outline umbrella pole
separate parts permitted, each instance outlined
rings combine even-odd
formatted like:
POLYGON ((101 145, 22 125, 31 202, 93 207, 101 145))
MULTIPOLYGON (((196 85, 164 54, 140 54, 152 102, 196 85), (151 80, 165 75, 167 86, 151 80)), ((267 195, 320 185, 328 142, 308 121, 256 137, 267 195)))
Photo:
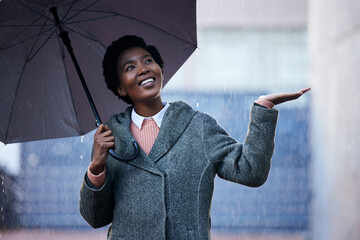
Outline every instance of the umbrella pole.
POLYGON ((55 22, 57 27, 59 31, 59 36, 60 36, 70 55, 75 67, 80 79, 89 102, 93 112, 96 119, 96 126, 98 126, 102 124, 101 120, 90 93, 79 65, 72 48, 70 39, 66 30, 64 30, 57 12, 57 7, 53 7, 49 9, 51 10, 49 11, 53 13, 55 22))
MULTIPOLYGON (((52 14, 53 14, 56 25, 59 31, 59 36, 60 36, 70 55, 75 67, 78 74, 83 87, 89 102, 95 117, 96 121, 96 126, 100 126, 102 123, 99 115, 89 90, 85 81, 85 79, 83 75, 77 60, 72 48, 70 39, 67 31, 63 27, 57 12, 57 7, 53 7, 49 9, 52 14)), ((135 153, 132 156, 128 157, 122 157, 115 153, 113 149, 109 149, 109 152, 111 156, 120 161, 127 162, 134 160, 139 154, 140 150, 138 145, 136 141, 133 144, 135 149, 135 153)))

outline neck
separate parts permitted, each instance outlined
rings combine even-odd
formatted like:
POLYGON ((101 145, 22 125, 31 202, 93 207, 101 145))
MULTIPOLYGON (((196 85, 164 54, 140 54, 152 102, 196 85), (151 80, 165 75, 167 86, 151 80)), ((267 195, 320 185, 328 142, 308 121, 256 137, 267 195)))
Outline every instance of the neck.
POLYGON ((144 117, 150 117, 155 115, 159 112, 161 111, 164 106, 162 101, 161 98, 160 98, 155 101, 150 103, 134 104, 136 113, 144 117))

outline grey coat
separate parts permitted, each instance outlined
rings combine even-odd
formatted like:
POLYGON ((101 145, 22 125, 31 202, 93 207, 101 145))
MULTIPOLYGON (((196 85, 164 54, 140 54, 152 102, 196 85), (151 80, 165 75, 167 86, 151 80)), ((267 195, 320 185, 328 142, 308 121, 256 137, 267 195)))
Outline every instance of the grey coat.
MULTIPOLYGON (((254 105, 251 110, 249 128, 244 143, 239 143, 228 135, 213 118, 206 114, 194 110, 184 102, 177 102, 171 104, 164 116, 159 134, 149 155, 141 151, 140 156, 132 162, 128 163, 120 162, 109 157, 107 161, 107 176, 104 184, 99 190, 90 186, 85 177, 81 187, 80 211, 85 220, 94 228, 101 227, 111 223, 108 233, 108 239, 144 240, 179 239, 210 239, 210 209, 215 175, 234 182, 253 187, 261 186, 267 179, 274 147, 274 138, 278 112, 273 109, 268 109, 254 105)), ((131 155, 134 151, 131 143, 135 140, 129 129, 131 109, 127 108, 126 112, 112 117, 107 123, 114 133, 116 145, 116 151, 121 155, 131 155)))

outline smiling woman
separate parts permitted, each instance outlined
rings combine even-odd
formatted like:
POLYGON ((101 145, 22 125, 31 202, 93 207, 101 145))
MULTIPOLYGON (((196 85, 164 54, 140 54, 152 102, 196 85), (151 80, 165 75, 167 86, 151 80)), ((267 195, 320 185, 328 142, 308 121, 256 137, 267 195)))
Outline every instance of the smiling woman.
POLYGON ((163 104, 160 95, 164 78, 160 66, 155 61, 148 51, 139 47, 131 48, 125 51, 119 56, 118 63, 118 76, 120 80, 120 84, 118 86, 118 94, 122 97, 126 97, 130 98, 138 114, 146 117, 153 116, 163 108, 163 104), (151 105, 151 108, 145 107, 151 105))
MULTIPOLYGON (((103 62, 103 72, 107 86, 114 94, 127 103, 132 104, 132 101, 128 95, 123 93, 120 96, 119 91, 119 87, 121 84, 119 76, 120 74, 128 76, 128 71, 135 68, 134 63, 138 63, 137 67, 145 65, 153 64, 155 60, 155 62, 161 69, 161 75, 162 75, 164 64, 163 60, 159 52, 155 47, 150 45, 146 45, 143 39, 135 36, 124 36, 111 44, 108 48, 104 57, 103 62), (135 56, 129 56, 128 50, 133 48, 138 48, 139 53, 138 58, 134 60, 135 56)), ((163 76, 160 77, 163 79, 163 76)))
POLYGON ((296 93, 268 95, 262 96, 252 107, 248 132, 244 142, 240 143, 228 135, 226 131, 211 116, 193 109, 184 102, 163 103, 161 97, 163 75, 161 58, 156 48, 147 46, 141 38, 134 36, 124 36, 115 42, 108 48, 103 61, 104 75, 109 89, 121 99, 132 104, 125 112, 115 115, 104 125, 100 125, 94 136, 92 160, 85 175, 81 188, 80 211, 85 220, 95 229, 111 223, 108 234, 108 239, 210 239, 210 212, 215 176, 234 182, 253 187, 261 186, 266 181, 269 171, 273 150, 278 111, 271 108, 277 104, 299 98, 310 89, 304 89, 296 93), (114 147, 122 155, 127 156, 132 150, 127 143, 135 140, 141 145, 140 155, 134 161, 126 163, 118 161, 109 156, 107 150, 114 147))

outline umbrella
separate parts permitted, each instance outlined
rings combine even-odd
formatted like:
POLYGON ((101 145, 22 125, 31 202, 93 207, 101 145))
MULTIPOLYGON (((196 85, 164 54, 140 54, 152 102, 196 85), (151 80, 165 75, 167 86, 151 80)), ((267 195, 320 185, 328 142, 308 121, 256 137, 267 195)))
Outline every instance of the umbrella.
POLYGON ((105 0, 101 1, 77 0, 27 0, 2 0, 0 4, 0 142, 9 143, 83 135, 95 128, 94 114, 98 125, 101 123, 100 116, 105 120, 115 113, 123 111, 127 106, 108 90, 103 79, 101 63, 107 46, 113 41, 124 35, 137 35, 143 37, 146 42, 158 48, 164 60, 164 85, 196 49, 196 0, 130 0, 105 0))

